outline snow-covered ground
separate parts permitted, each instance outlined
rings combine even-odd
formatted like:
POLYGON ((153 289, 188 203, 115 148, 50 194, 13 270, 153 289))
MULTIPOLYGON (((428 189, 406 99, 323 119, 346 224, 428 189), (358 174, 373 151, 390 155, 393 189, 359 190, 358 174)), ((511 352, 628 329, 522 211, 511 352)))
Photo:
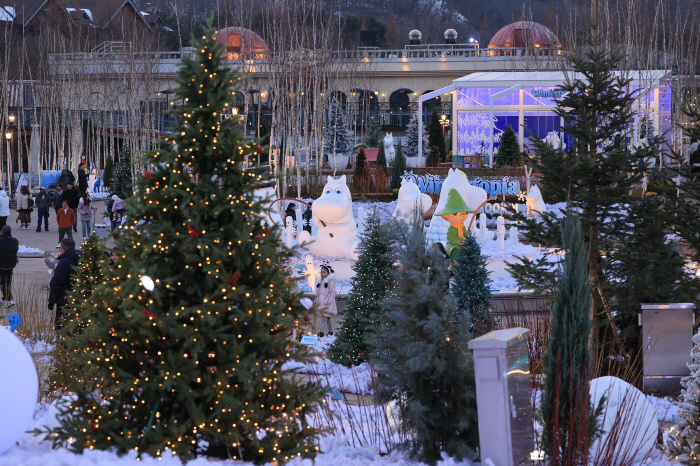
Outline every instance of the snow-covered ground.
POLYGON ((44 251, 41 249, 32 247, 28 247, 23 245, 19 245, 18 254, 19 255, 42 255, 44 251))

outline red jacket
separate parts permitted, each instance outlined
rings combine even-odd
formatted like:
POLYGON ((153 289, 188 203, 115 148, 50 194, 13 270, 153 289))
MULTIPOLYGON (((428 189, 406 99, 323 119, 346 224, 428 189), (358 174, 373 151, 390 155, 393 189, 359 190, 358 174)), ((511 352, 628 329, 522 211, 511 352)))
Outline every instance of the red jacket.
POLYGON ((75 215, 72 209, 70 208, 67 209, 67 213, 61 206, 57 213, 57 220, 59 228, 72 228, 75 221, 75 215))

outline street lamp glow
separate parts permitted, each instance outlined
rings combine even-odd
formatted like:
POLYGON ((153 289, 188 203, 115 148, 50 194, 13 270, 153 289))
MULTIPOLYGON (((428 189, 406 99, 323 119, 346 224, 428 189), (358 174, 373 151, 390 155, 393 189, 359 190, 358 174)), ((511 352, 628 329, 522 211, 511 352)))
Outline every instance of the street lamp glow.
POLYGON ((12 138, 12 133, 11 131, 7 131, 5 134, 5 138, 8 140, 11 140, 12 138))
POLYGON ((446 115, 444 114, 441 115, 441 120, 446 120, 446 115))
POLYGON ((10 113, 8 117, 9 122, 12 124, 14 124, 16 117, 14 114, 10 113))
POLYGON ((233 107, 232 110, 232 114, 234 115, 238 115, 238 109, 237 107, 233 107))
POLYGON ((474 38, 470 37, 469 39, 469 43, 473 43, 475 42, 474 38))

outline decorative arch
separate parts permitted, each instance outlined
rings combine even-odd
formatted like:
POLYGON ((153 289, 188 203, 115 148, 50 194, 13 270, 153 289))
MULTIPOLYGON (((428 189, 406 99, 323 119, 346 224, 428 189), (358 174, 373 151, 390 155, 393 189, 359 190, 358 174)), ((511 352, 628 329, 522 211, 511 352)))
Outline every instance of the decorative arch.
MULTIPOLYGON (((437 96, 423 102, 424 113, 431 114, 435 111, 440 114, 442 110, 441 96, 437 96)), ((422 93, 422 95, 427 94, 435 90, 427 90, 422 93)))
POLYGON ((411 90, 406 88, 402 88, 395 91, 390 95, 389 102, 391 111, 404 110, 410 110, 410 96, 414 92, 411 90))

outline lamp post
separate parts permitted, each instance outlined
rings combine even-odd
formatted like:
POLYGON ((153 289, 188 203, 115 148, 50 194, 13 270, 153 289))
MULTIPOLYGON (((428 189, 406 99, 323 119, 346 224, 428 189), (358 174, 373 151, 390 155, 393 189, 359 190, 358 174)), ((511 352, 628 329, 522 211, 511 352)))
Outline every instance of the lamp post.
POLYGON ((439 121, 442 127, 442 130, 443 140, 445 136, 445 127, 450 125, 450 121, 445 114, 442 114, 439 121))
MULTIPOLYGON (((9 168, 11 164, 11 149, 12 131, 8 128, 5 133, 6 144, 7 150, 7 161, 5 166, 8 168, 8 177, 9 175, 9 168)), ((9 177, 8 180, 8 189, 10 188, 9 181, 9 177)), ((12 121, 15 118, 11 118, 12 121)))

